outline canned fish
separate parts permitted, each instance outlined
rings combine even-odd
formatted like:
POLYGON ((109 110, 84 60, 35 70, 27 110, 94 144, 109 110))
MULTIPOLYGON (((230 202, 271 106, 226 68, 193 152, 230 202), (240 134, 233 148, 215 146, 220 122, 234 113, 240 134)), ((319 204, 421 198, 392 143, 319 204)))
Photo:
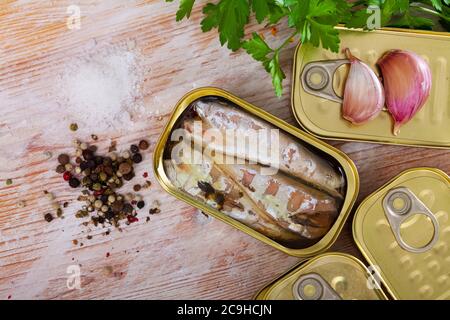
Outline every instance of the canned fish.
POLYGON ((395 299, 450 299, 450 277, 448 272, 450 263, 449 247, 450 243, 450 178, 443 172, 437 169, 429 168, 416 168, 405 171, 364 200, 356 211, 353 223, 353 234, 358 247, 369 263, 379 269, 381 279, 390 295, 395 299))
POLYGON ((176 197, 282 251, 295 256, 309 256, 325 250, 331 246, 341 229, 357 196, 359 185, 358 175, 355 166, 346 155, 315 138, 289 125, 273 116, 222 90, 213 88, 202 88, 190 92, 179 101, 156 147, 154 154, 154 168, 156 176, 164 189, 176 197))
POLYGON ((300 264, 284 275, 272 282, 259 292, 256 297, 257 300, 382 300, 387 299, 384 293, 376 284, 376 280, 362 262, 353 256, 341 253, 325 253, 300 264))
POLYGON ((382 143, 444 148, 450 148, 450 137, 448 130, 450 123, 450 110, 448 106, 450 99, 449 83, 450 75, 450 69, 448 65, 448 58, 450 54, 450 37, 448 33, 410 31, 398 29, 392 30, 387 29, 368 32, 339 28, 341 43, 341 48, 349 48, 353 54, 370 66, 372 70, 377 70, 375 65, 384 54, 390 50, 395 49, 407 50, 422 56, 430 67, 432 78, 431 90, 425 104, 420 110, 410 121, 403 125, 397 136, 392 133, 393 122, 387 110, 383 110, 379 115, 370 121, 361 125, 355 125, 344 119, 341 110, 341 106, 344 88, 348 74, 348 62, 343 54, 337 54, 321 48, 315 48, 308 44, 298 46, 294 58, 294 69, 292 97, 292 104, 293 112, 298 122, 306 131, 320 138, 343 140, 356 140, 382 143))

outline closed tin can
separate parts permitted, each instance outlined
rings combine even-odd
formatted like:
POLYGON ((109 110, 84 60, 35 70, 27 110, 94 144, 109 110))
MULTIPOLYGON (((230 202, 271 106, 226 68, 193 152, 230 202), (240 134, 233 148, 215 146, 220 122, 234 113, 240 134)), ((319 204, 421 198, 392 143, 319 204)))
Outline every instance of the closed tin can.
POLYGON ((351 255, 340 253, 324 253, 300 264, 284 275, 270 283, 256 295, 256 300, 385 300, 386 297, 382 290, 375 285, 376 281, 368 270, 361 261, 351 255))
POLYGON ((450 208, 450 177, 440 170, 433 168, 414 168, 405 171, 366 198, 357 209, 353 222, 353 234, 356 244, 366 260, 364 263, 350 255, 339 253, 325 253, 300 264, 265 287, 257 294, 256 299, 272 300, 283 299, 309 300, 314 299, 334 300, 347 299, 384 299, 389 298, 405 300, 438 299, 450 299, 450 222, 449 218, 450 208))
POLYGON ((336 239, 353 205, 359 191, 359 180, 356 168, 353 163, 345 154, 321 141, 225 91, 215 88, 200 88, 186 94, 178 103, 156 146, 154 153, 154 168, 155 174, 162 187, 170 194, 201 210, 290 255, 302 257, 315 255, 328 249, 336 239), (238 146, 241 141, 249 139, 253 129, 264 138, 252 143, 245 144, 245 148, 236 147, 230 148, 228 144, 220 144, 217 135, 223 131, 228 142, 230 130, 237 135, 232 137, 238 146), (267 148, 275 158, 266 158, 262 155, 267 148), (276 166, 267 161, 277 158, 276 166), (208 141, 210 132, 214 138, 208 141), (202 129, 196 130, 198 122, 202 129), (257 145, 257 150, 252 149, 257 145))
POLYGON ((364 200, 356 211, 353 223, 353 235, 358 247, 368 262, 379 270, 381 279, 385 286, 388 293, 395 299, 450 299, 450 181, 450 177, 438 169, 426 168, 408 169, 364 200))
POLYGON ((320 138, 342 140, 349 140, 440 148, 450 148, 450 140, 449 129, 450 125, 450 110, 448 106, 450 99, 450 69, 448 59, 450 55, 450 37, 448 33, 391 29, 376 30, 368 32, 340 27, 341 48, 349 48, 353 54, 370 66, 373 70, 377 70, 375 64, 384 53, 392 49, 399 49, 412 51, 425 58, 430 66, 432 77, 431 91, 426 103, 418 113, 407 123, 403 125, 398 136, 392 133, 393 120, 387 110, 382 111, 376 118, 362 125, 353 125, 342 117, 341 105, 345 83, 348 72, 348 64, 343 53, 335 53, 307 44, 298 46, 295 53, 293 72, 292 106, 294 115, 298 122, 306 131, 320 138), (330 99, 329 95, 334 96, 334 101, 330 99))

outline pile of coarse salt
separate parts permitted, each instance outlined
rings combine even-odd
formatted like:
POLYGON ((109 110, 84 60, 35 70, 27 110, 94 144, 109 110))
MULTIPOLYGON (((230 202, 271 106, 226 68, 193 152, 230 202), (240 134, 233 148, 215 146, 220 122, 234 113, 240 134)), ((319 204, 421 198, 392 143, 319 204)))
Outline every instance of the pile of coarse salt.
POLYGON ((143 110, 142 101, 142 84, 144 77, 138 55, 121 47, 106 47, 101 50, 97 50, 88 54, 84 57, 73 60, 66 64, 57 84, 57 100, 68 116, 69 122, 78 122, 90 128, 94 128, 98 131, 122 128, 132 123, 132 117, 137 116, 143 110))

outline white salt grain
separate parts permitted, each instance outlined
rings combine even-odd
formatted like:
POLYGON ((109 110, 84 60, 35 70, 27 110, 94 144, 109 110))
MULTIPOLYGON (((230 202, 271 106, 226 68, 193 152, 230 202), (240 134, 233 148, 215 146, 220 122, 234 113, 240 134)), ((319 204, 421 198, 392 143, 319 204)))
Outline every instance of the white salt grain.
POLYGON ((138 56, 133 52, 120 48, 109 47, 89 54, 83 58, 72 61, 66 65, 58 86, 58 95, 57 99, 62 108, 66 108, 71 121, 81 123, 90 128, 95 128, 97 132, 109 128, 119 128, 130 124, 132 115, 140 111, 139 101, 142 97, 141 88, 143 79, 138 56))

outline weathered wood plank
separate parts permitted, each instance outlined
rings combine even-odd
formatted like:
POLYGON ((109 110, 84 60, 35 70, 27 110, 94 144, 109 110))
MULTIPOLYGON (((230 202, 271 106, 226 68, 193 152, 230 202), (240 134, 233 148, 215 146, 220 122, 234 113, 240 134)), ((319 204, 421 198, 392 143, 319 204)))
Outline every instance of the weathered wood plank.
MULTIPOLYGON (((207 217, 163 192, 152 176, 153 187, 142 193, 148 204, 157 199, 162 202, 162 213, 153 217, 150 222, 141 221, 125 228, 123 232, 114 231, 108 236, 101 235, 105 230, 92 230, 93 239, 86 240, 86 228, 72 215, 78 206, 75 193, 54 172, 56 154, 71 149, 71 140, 75 137, 87 140, 92 132, 99 136, 98 146, 105 151, 112 138, 125 146, 145 136, 154 145, 176 101, 191 88, 210 85, 223 88, 295 125, 290 108, 289 88, 291 76, 293 45, 282 53, 283 66, 287 73, 286 93, 280 100, 274 96, 269 77, 258 63, 242 52, 232 53, 221 47, 215 32, 203 34, 200 29, 201 5, 195 7, 190 21, 175 22, 176 3, 168 4, 161 1, 81 1, 82 25, 81 30, 67 30, 66 23, 68 1, 30 1, 2 1, 0 9, 0 299, 41 298, 63 299, 76 298, 145 298, 230 299, 251 298, 265 283, 284 272, 299 260, 287 256, 218 221, 207 217), (134 50, 141 52, 147 73, 144 88, 145 111, 131 126, 105 132, 95 132, 95 128, 83 127, 75 134, 68 130, 69 119, 64 108, 56 103, 52 86, 68 61, 93 49, 112 44, 128 45, 131 41, 134 50), (51 209, 49 202, 41 198, 44 189, 54 192, 60 202, 70 202, 63 219, 47 224, 42 216, 51 209), (67 266, 81 264, 82 290, 67 290, 67 266), (83 247, 73 245, 73 238, 85 243, 83 247), (19 200, 26 201, 26 208, 16 207, 19 200), (4 181, 11 177, 15 183, 6 187, 4 181), (49 161, 44 151, 51 151, 54 156, 49 161)), ((359 201, 404 169, 417 166, 434 166, 450 173, 449 151, 343 142, 331 142, 351 157, 357 165, 361 176, 361 190, 359 201)), ((333 249, 359 255, 351 237, 351 218, 333 249)), ((276 38, 267 30, 262 31, 270 41, 280 41, 288 32, 281 24, 276 38)), ((140 171, 151 171, 151 152, 147 153, 140 171)), ((253 24, 247 31, 260 30, 253 24)))

